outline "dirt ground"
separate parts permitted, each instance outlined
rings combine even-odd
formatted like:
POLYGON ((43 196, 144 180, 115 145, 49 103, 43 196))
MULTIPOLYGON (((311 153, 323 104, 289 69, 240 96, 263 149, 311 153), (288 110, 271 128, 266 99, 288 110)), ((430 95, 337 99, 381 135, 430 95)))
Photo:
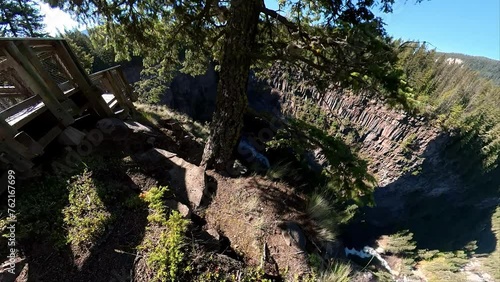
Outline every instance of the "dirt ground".
MULTIPOLYGON (((307 256, 280 226, 287 221, 295 222, 307 232, 307 217, 303 212, 305 208, 305 199, 288 186, 268 180, 261 176, 251 176, 236 178, 225 177, 213 171, 207 171, 215 186, 206 205, 195 212, 187 235, 190 252, 188 258, 193 270, 181 281, 192 281, 198 274, 216 271, 238 274, 246 268, 264 268, 265 276, 279 282, 281 276, 291 278, 311 272, 307 265, 307 256), (211 234, 208 241, 217 236, 219 249, 212 247, 202 240, 207 233, 211 234)), ((165 168, 152 163, 146 164, 137 160, 135 156, 151 148, 147 146, 137 147, 133 150, 122 150, 121 145, 113 142, 104 142, 88 157, 94 160, 86 164, 88 170, 92 170, 92 179, 109 187, 111 196, 103 199, 107 211, 113 219, 102 234, 89 244, 75 246, 65 243, 56 244, 54 240, 41 236, 27 236, 20 241, 23 261, 18 264, 20 273, 15 281, 118 281, 150 281, 153 275, 147 265, 145 258, 138 255, 137 248, 146 237, 157 236, 158 231, 146 229, 148 212, 147 207, 139 205, 132 207, 125 204, 129 198, 136 197, 153 186, 168 185, 170 180, 165 168)), ((194 164, 198 164, 201 157, 203 146, 172 120, 160 120, 162 127, 157 129, 160 133, 152 146, 174 152, 194 164)), ((65 232, 60 213, 56 208, 56 215, 38 219, 47 222, 46 226, 55 226, 65 232)), ((53 173, 43 163, 40 167, 40 175, 27 181, 36 182, 53 173)), ((67 191, 57 191, 59 197, 67 197, 67 191)))
POLYGON ((305 199, 296 193, 289 187, 281 183, 270 181, 260 176, 236 178, 225 177, 213 172, 208 173, 217 180, 217 192, 211 204, 205 211, 205 217, 207 221, 206 229, 214 229, 228 238, 233 249, 244 257, 246 264, 254 266, 265 266, 266 272, 272 275, 282 275, 291 279, 296 275, 301 276, 310 272, 307 262, 307 255, 300 247, 287 237, 286 231, 280 227, 284 222, 297 222, 300 226, 308 227, 307 218, 303 212, 305 208, 305 199))

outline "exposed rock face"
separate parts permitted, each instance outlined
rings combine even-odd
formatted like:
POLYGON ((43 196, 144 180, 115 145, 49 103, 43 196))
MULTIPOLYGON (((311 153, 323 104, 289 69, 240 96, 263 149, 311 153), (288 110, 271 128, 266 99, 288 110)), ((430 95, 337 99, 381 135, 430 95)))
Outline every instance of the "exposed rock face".
POLYGON ((162 103, 167 105, 170 107, 188 115, 197 120, 204 121, 208 121, 210 120, 215 109, 215 101, 217 90, 217 75, 213 67, 211 66, 204 75, 194 77, 186 74, 180 74, 173 79, 168 90, 162 98, 162 103))
POLYGON ((282 79, 279 75, 274 79, 270 81, 272 87, 278 90, 281 96, 282 109, 285 113, 294 115, 298 109, 297 99, 311 99, 321 106, 329 118, 340 121, 342 133, 353 132, 360 149, 360 153, 367 159, 371 160, 369 168, 375 175, 381 187, 391 183, 404 173, 416 170, 423 161, 420 157, 430 142, 435 139, 439 131, 428 125, 423 117, 410 117, 402 111, 391 109, 381 102, 362 95, 355 95, 342 91, 332 91, 325 94, 320 94, 313 88, 292 85, 287 81, 282 79), (297 93, 303 94, 297 98, 297 93), (308 93, 311 97, 306 97, 308 93))
POLYGON ((375 208, 365 208, 363 218, 344 235, 345 244, 354 246, 375 239, 380 235, 407 229, 414 234, 414 239, 420 248, 447 250, 455 250, 463 248, 470 241, 477 241, 478 253, 492 252, 495 245, 490 222, 491 213, 500 202, 498 191, 500 184, 500 169, 481 171, 481 163, 477 157, 481 152, 481 147, 470 143, 465 148, 456 138, 437 128, 432 127, 424 117, 412 117, 399 110, 388 108, 382 101, 373 99, 366 95, 353 95, 344 91, 332 91, 325 93, 320 93, 299 79, 292 83, 283 74, 275 73, 269 84, 280 92, 282 109, 285 114, 294 114, 299 108, 297 101, 301 99, 311 99, 320 106, 331 120, 337 120, 343 135, 352 135, 361 155, 370 162, 369 171, 375 175, 379 186, 375 191, 375 208))
MULTIPOLYGON (((280 73, 275 73, 268 83, 273 89, 265 89, 265 85, 252 76, 250 78, 248 98, 250 106, 256 111, 281 112, 288 114, 294 114, 298 106, 297 100, 307 98, 295 96, 296 93, 308 94, 322 106, 329 117, 338 120, 343 124, 341 129, 344 133, 353 132, 360 147, 360 153, 367 159, 372 160, 369 169, 376 177, 380 188, 391 183, 404 173, 416 171, 423 161, 420 157, 430 142, 437 137, 439 130, 428 125, 427 121, 422 117, 412 117, 399 110, 390 109, 380 101, 359 95, 354 95, 343 92, 328 92, 320 99, 319 93, 313 88, 300 83, 292 83, 280 73)), ((185 113, 198 120, 209 120, 214 109, 217 85, 217 77, 213 68, 209 68, 205 75, 194 77, 182 74, 176 77, 172 83, 170 89, 163 98, 162 102, 179 111, 185 113)))
MULTIPOLYGON (((491 232, 489 217, 492 211, 500 202, 497 189, 500 185, 500 169, 481 173, 481 164, 469 158, 480 154, 480 147, 473 147, 462 148, 455 138, 437 128, 431 127, 429 121, 422 117, 412 117, 400 110, 388 108, 382 101, 374 99, 367 95, 354 95, 345 91, 331 91, 322 95, 298 76, 292 77, 277 70, 272 76, 274 78, 264 84, 251 77, 248 95, 250 105, 254 110, 271 112, 275 114, 293 114, 298 111, 300 100, 311 99, 323 108, 326 115, 332 120, 336 120, 342 135, 350 137, 364 159, 369 160, 369 171, 376 177, 379 187, 375 191, 376 207, 365 209, 366 216, 363 220, 368 227, 357 226, 347 235, 347 239, 364 245, 368 238, 403 229, 409 229, 421 248, 453 250, 459 249, 472 240, 478 240, 478 252, 489 252, 494 246, 494 238, 491 232), (368 236, 356 236, 363 233, 371 234, 368 236)), ((185 83, 194 87, 194 92, 187 91, 182 100, 198 95, 196 83, 185 83)), ((311 157, 317 160, 321 158, 321 152, 315 152, 311 157)))

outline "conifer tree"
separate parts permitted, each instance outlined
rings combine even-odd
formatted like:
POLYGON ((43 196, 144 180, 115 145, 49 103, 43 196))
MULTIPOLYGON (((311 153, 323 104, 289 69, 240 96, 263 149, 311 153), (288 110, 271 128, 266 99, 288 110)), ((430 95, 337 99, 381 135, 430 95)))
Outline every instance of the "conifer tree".
POLYGON ((247 106, 246 90, 250 69, 263 70, 276 63, 308 77, 313 77, 317 88, 325 89, 331 86, 372 89, 371 93, 380 95, 390 102, 406 103, 406 88, 400 81, 401 73, 395 67, 397 56, 384 29, 382 21, 373 14, 375 8, 389 13, 395 0, 326 0, 312 1, 278 0, 279 10, 268 9, 263 0, 218 0, 188 1, 168 0, 164 1, 146 0, 127 1, 73 0, 45 0, 50 3, 77 14, 81 20, 105 24, 116 52, 126 55, 137 54, 143 56, 146 66, 155 66, 158 76, 167 76, 175 71, 197 74, 203 72, 210 61, 216 63, 219 74, 218 92, 215 112, 211 124, 211 133, 205 148, 202 164, 224 170, 231 162, 231 155, 240 135, 243 115, 247 106))
POLYGON ((43 16, 40 12, 39 4, 32 0, 2 0, 0 3, 0 37, 44 37, 48 35, 44 31, 43 16))

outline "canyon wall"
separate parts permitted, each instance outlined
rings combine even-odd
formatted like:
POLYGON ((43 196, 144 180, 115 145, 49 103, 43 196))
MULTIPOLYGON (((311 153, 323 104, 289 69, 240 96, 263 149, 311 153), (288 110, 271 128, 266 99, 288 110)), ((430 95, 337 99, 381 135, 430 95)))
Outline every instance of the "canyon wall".
MULTIPOLYGON (((262 81, 251 76, 248 92, 249 106, 257 111, 278 112, 291 116, 300 108, 301 100, 310 99, 323 109, 323 113, 338 124, 340 135, 354 137, 351 143, 363 158, 369 161, 369 171, 376 177, 378 186, 374 191, 375 207, 363 208, 363 217, 346 231, 344 240, 358 247, 369 245, 369 240, 381 235, 410 229, 420 248, 447 250, 458 250, 471 241, 477 241, 478 252, 491 252, 496 245, 491 229, 490 217, 500 200, 498 193, 500 170, 483 171, 477 158, 482 148, 471 143, 464 147, 455 136, 433 126, 423 117, 407 115, 404 111, 388 107, 381 101, 368 95, 354 95, 346 91, 332 91, 320 93, 300 78, 275 72, 270 80, 262 81)), ((178 77, 163 100, 172 107, 197 119, 208 120, 214 108, 217 78, 214 72, 210 71, 205 75, 197 77, 178 77)))
POLYGON ((347 91, 332 90, 322 94, 296 77, 292 78, 275 72, 272 79, 267 81, 272 88, 271 92, 279 93, 282 113, 294 115, 300 108, 299 100, 312 99, 330 119, 340 124, 340 131, 343 136, 350 135, 355 137, 352 143, 362 157, 369 161, 369 171, 375 175, 379 186, 374 190, 375 207, 366 207, 356 223, 349 227, 343 237, 348 245, 360 247, 381 235, 406 230, 412 232, 419 248, 436 249, 449 251, 460 249, 469 243, 475 241, 478 247, 477 253, 489 253, 495 249, 496 244, 491 228, 491 215, 499 204, 498 189, 500 185, 500 169, 484 171, 478 157, 481 153, 481 147, 471 142, 464 145, 457 136, 452 136, 442 129, 431 126, 429 121, 420 116, 411 116, 401 110, 388 107, 381 100, 365 95, 354 95, 347 91))
POLYGON ((272 87, 280 93, 283 113, 294 115, 300 106, 297 100, 311 99, 323 109, 329 119, 341 124, 340 131, 345 134, 349 132, 356 137, 352 145, 359 148, 359 153, 370 162, 369 169, 375 175, 378 182, 378 186, 383 187, 393 182, 406 172, 417 174, 425 157, 423 155, 429 144, 439 135, 439 130, 429 125, 424 117, 416 117, 410 116, 401 110, 392 109, 385 105, 379 100, 363 95, 354 95, 346 91, 332 91, 325 93, 320 93, 312 87, 308 87, 303 84, 292 84, 280 75, 275 75, 275 78, 269 81, 272 87))

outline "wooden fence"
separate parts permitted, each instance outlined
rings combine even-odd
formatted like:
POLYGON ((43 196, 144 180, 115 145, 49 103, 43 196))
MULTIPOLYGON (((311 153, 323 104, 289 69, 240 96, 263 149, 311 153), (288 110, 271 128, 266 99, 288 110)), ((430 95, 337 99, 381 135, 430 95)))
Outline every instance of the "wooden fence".
POLYGON ((88 113, 94 114, 102 117, 125 116, 135 109, 132 102, 136 99, 119 66, 87 75, 64 39, 34 39, 0 38, 0 161, 4 164, 10 164, 20 171, 29 170, 33 165, 32 159, 43 153, 45 147, 78 118, 88 113))

